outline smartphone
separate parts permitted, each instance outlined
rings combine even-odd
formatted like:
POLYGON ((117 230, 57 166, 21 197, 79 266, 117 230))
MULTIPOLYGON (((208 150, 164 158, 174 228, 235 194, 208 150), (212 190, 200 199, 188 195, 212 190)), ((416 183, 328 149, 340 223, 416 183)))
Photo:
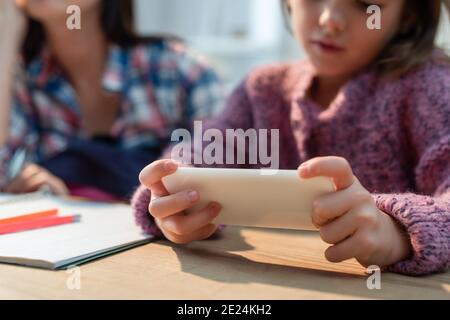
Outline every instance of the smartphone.
POLYGON ((301 179, 296 170, 276 170, 268 174, 258 169, 227 169, 180 167, 174 174, 167 176, 162 179, 164 185, 171 194, 188 190, 199 191, 200 201, 193 207, 185 211, 187 214, 197 211, 206 206, 209 202, 214 201, 221 204, 222 210, 214 222, 218 224, 255 227, 302 230, 317 230, 311 222, 313 200, 320 196, 335 191, 332 179, 324 177, 317 177, 309 179, 301 179))

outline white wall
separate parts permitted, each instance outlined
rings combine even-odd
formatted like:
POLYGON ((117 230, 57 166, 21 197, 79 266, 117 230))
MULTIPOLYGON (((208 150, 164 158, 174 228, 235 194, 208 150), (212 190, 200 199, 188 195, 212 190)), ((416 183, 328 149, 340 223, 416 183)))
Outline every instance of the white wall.
POLYGON ((174 34, 181 37, 199 51, 207 55, 220 71, 231 87, 244 77, 247 72, 256 65, 293 58, 300 53, 293 49, 292 41, 283 24, 279 0, 137 0, 137 9, 138 31, 147 34, 151 33, 174 34))
POLYGON ((438 45, 442 46, 447 49, 450 50, 450 21, 448 11, 444 9, 441 21, 440 31, 437 40, 438 45))

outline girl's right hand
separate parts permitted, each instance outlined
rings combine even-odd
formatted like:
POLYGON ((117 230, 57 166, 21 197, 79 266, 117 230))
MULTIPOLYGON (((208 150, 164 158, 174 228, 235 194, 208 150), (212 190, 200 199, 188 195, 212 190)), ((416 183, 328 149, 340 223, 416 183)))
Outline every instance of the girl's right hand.
POLYGON ((217 228, 212 222, 218 215, 221 208, 219 204, 214 202, 210 203, 204 208, 197 212, 185 215, 183 211, 195 205, 199 200, 199 195, 197 191, 193 190, 188 190, 174 194, 169 194, 161 180, 165 176, 172 174, 177 170, 178 165, 170 160, 159 160, 152 163, 142 170, 139 177, 141 183, 149 189, 151 193, 151 198, 149 206, 149 212, 154 218, 156 224, 168 240, 178 244, 185 244, 194 241, 206 239, 213 235, 217 228))
POLYGON ((15 56, 20 45, 25 32, 26 23, 26 19, 22 11, 25 5, 25 0, 2 0, 0 3, 0 46, 1 52, 5 53, 6 52, 15 56))

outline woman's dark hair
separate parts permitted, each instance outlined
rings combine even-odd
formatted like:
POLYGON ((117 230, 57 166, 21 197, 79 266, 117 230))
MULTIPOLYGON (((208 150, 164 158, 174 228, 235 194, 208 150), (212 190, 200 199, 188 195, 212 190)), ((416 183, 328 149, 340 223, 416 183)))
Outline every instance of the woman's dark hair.
MULTIPOLYGON (((422 64, 432 57, 436 48, 435 41, 441 15, 441 8, 442 0, 406 0, 405 4, 400 31, 394 39, 382 50, 375 64, 379 71, 384 75, 401 75, 409 71, 422 64)), ((286 0, 280 0, 286 20, 290 28, 289 20, 290 10, 286 0)), ((437 59, 447 63, 449 59, 446 55, 441 55, 437 59)))
MULTIPOLYGON (((144 42, 160 42, 165 39, 162 37, 142 37, 137 35, 134 28, 134 11, 133 0, 101 0, 101 26, 108 41, 124 48, 131 47, 144 42)), ((26 64, 29 64, 40 52, 45 42, 45 32, 41 23, 36 20, 28 17, 28 28, 22 48, 22 55, 26 64)))

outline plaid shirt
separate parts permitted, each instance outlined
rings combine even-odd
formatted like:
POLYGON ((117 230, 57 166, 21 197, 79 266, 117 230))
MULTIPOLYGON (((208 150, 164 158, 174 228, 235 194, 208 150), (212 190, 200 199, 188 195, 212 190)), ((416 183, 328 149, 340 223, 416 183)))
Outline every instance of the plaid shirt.
MULTIPOLYGON (((162 148, 170 139, 171 132, 176 128, 189 128, 193 120, 209 117, 216 113, 222 101, 223 93, 222 87, 216 75, 206 62, 187 49, 179 42, 166 41, 159 43, 145 44, 129 49, 111 46, 108 56, 102 84, 106 91, 121 94, 120 112, 109 134, 118 141, 118 148, 125 150, 136 148, 162 148)), ((10 124, 9 137, 5 146, 0 149, 0 185, 5 185, 5 174, 9 161, 17 148, 25 146, 28 151, 28 162, 39 163, 63 151, 71 138, 89 139, 82 128, 81 113, 74 90, 64 73, 46 49, 26 69, 22 68, 15 84, 12 108, 10 114, 10 124)))

